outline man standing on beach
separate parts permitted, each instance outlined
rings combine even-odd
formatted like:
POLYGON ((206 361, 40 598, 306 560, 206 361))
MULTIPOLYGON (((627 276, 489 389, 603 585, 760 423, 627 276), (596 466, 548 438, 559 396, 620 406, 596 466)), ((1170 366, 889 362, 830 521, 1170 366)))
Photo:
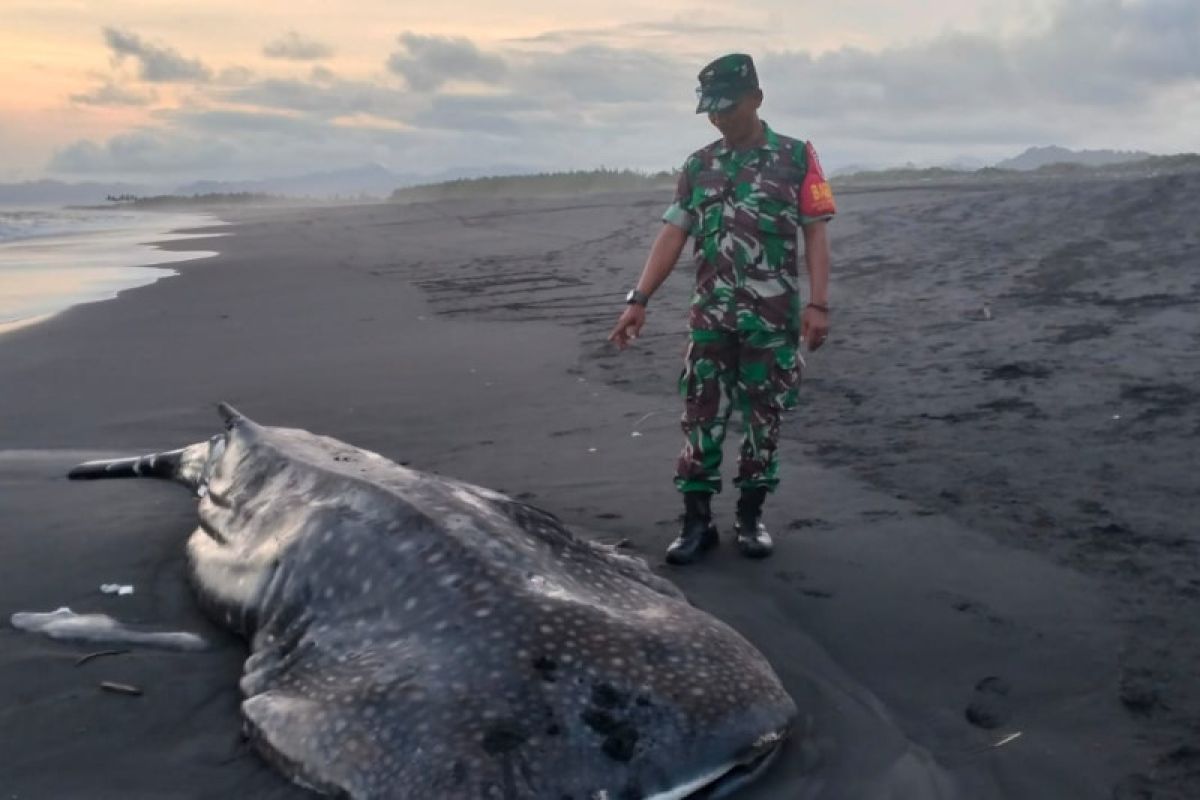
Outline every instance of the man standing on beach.
POLYGON ((673 270, 689 235, 693 236, 696 283, 689 314, 689 342, 679 386, 685 402, 682 425, 686 441, 677 464, 675 485, 683 493, 685 509, 681 533, 666 550, 669 563, 690 564, 719 541, 709 503, 721 486, 722 442, 734 404, 741 410, 744 431, 735 486, 740 490, 735 523, 737 547, 746 556, 763 559, 774 547, 761 518, 765 496, 779 485, 777 448, 781 412, 796 406, 800 375, 799 342, 814 350, 821 346, 829 330, 827 298, 830 259, 825 227, 837 209, 811 144, 778 134, 757 116, 763 97, 751 56, 731 53, 712 62, 700 71, 697 113, 705 113, 723 137, 691 155, 684 164, 675 194, 636 287, 629 293, 625 310, 609 338, 623 350, 642 330, 649 298, 673 270), (810 301, 800 309, 796 232, 803 231, 810 301))

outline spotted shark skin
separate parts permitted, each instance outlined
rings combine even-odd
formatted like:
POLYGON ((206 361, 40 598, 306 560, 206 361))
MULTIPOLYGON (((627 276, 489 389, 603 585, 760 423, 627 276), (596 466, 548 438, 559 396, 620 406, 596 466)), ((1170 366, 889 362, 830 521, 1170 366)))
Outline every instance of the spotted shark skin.
POLYGON ((261 426, 222 403, 226 431, 208 441, 168 453, 79 465, 71 478, 151 476, 180 482, 198 494, 199 526, 186 543, 190 576, 206 612, 248 639, 251 651, 240 683, 245 728, 264 758, 302 786, 337 796, 407 800, 669 800, 723 796, 757 775, 778 751, 798 710, 764 657, 731 628, 687 603, 681 593, 638 559, 574 536, 553 515, 487 489, 404 467, 371 452, 301 430, 261 426))

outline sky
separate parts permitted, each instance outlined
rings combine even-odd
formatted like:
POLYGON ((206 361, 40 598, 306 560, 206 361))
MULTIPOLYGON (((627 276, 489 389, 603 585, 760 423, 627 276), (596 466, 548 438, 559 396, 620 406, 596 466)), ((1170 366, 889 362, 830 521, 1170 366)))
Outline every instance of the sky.
POLYGON ((430 0, 215 0, 186 4, 165 0, 0 0, 0 183, 41 178, 145 182, 250 179, 379 164, 398 173, 428 175, 455 168, 502 172, 613 167, 656 170, 678 167, 689 152, 717 137, 704 115, 694 114, 695 76, 706 62, 726 52, 746 52, 754 56, 765 95, 761 115, 778 131, 814 142, 826 168, 997 161, 1035 145, 1179 152, 1200 150, 1200 1, 1196 0, 792 0, 607 0, 603 2, 430 0))

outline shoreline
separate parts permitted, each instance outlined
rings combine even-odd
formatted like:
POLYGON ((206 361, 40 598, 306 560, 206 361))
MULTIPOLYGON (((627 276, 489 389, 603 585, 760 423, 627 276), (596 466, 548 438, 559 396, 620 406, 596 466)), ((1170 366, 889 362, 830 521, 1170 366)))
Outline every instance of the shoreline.
MULTIPOLYGON (((42 326, 0 337, 0 378, 18 390, 0 403, 0 484, 17 502, 0 512, 0 532, 20 569, 0 594, 4 612, 75 603, 210 633, 220 645, 212 656, 190 660, 145 654, 105 665, 107 677, 150 687, 138 712, 80 693, 80 673, 53 666, 74 649, 1 630, 0 678, 19 688, 20 701, 2 712, 27 735, 0 734, 13 759, 4 782, 34 796, 77 792, 103 774, 114 792, 172 792, 171 776, 200 793, 254 789, 256 796, 305 797, 236 745, 236 683, 245 646, 202 619, 182 579, 182 538, 195 522, 189 499, 160 484, 68 485, 58 476, 85 450, 140 452, 199 441, 218 427, 211 405, 222 398, 263 423, 305 427, 425 469, 486 485, 549 509, 584 536, 625 540, 699 606, 731 624, 766 654, 803 710, 801 732, 770 772, 738 797, 851 797, 888 789, 907 796, 1079 800, 1151 786, 1165 798, 1188 790, 1187 777, 1150 777, 1178 743, 1179 720, 1155 709, 1156 698, 1187 713, 1188 700, 1154 675, 1131 688, 1129 608, 1109 577, 1052 542, 1022 540, 1024 508, 999 503, 996 452, 1018 456, 1031 446, 1005 406, 978 409, 1009 390, 1052 419, 1041 393, 1071 389, 1070 370, 1054 347, 1013 346, 1022 328, 989 329, 961 316, 995 293, 965 254, 996 246, 982 227, 1011 202, 1004 189, 976 194, 965 211, 938 189, 853 194, 833 228, 841 329, 855 332, 809 358, 804 406, 785 423, 785 489, 770 500, 768 519, 780 542, 775 558, 753 565, 723 546, 705 563, 681 571, 661 567, 661 550, 674 534, 677 499, 668 477, 678 438, 673 384, 689 287, 684 273, 665 284, 639 346, 618 356, 602 344, 665 200, 655 192, 591 198, 582 206, 547 200, 294 210, 245 216, 219 256, 108 303, 75 307, 42 326), (919 319, 921 345, 889 315, 932 297, 944 313, 919 319), (131 602, 99 601, 94 587, 112 579, 139 585, 131 602), (971 425, 884 413, 907 404, 936 417, 977 410, 971 425), (117 717, 127 723, 107 740, 64 735, 79 723, 98 730, 117 717), (82 409, 46 383, 69 367, 82 409), (928 255, 953 265, 963 287, 919 267, 928 255), (88 779, 52 774, 51 762, 75 758, 88 779), (947 242, 927 254, 921 226, 934 226, 947 242), (937 355, 959 344, 983 351, 949 360, 937 355), (960 475, 953 484, 928 454, 947 460, 960 475), (944 429, 952 429, 959 456, 941 450, 944 429), (997 720, 991 728, 969 722, 971 708, 997 720), (160 735, 188 729, 192 744, 160 735)), ((1185 665, 1196 642, 1142 633, 1185 665)), ((1054 417, 1063 453, 1092 444, 1054 417)), ((1070 491, 1074 474, 1041 474, 1045 495, 1070 491)), ((728 492, 714 503, 723 534, 732 518, 728 492)), ((1020 244, 1056 252, 1052 230, 1020 244)), ((1010 321, 1026 297, 993 304, 1010 321)), ((1074 307, 1054 324, 1083 326, 1074 307)), ((1153 546, 1135 557, 1160 559, 1153 546)))
MULTIPOLYGON (((0 323, 0 336, 3 336, 5 333, 36 325, 52 318, 58 312, 54 312, 26 318, 0 323)), ((65 310, 71 306, 66 306, 61 310, 65 310)))
MULTIPOLYGON (((170 251, 161 246, 169 242, 211 238, 220 234, 195 233, 199 229, 222 224, 213 213, 117 212, 109 216, 104 209, 88 209, 101 212, 92 216, 91 223, 74 230, 52 227, 43 232, 15 235, 0 241, 0 291, 7 300, 0 308, 0 335, 36 325, 78 305, 115 299, 121 292, 179 274, 169 266, 183 261, 210 258, 219 253, 215 250, 170 251)), ((47 208, 35 210, 46 217, 74 210, 69 208, 47 208)))

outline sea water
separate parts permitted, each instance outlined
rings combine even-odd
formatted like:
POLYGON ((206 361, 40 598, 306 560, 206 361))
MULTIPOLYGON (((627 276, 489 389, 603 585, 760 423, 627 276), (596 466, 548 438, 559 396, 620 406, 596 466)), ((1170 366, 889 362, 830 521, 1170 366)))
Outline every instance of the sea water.
POLYGON ((216 255, 214 251, 200 250, 177 252, 158 249, 153 243, 214 235, 200 233, 182 234, 169 231, 220 224, 217 219, 209 214, 141 211, 129 209, 43 207, 39 208, 0 208, 0 334, 46 319, 72 305, 114 298, 120 291, 149 283, 177 273, 164 264, 216 255))

